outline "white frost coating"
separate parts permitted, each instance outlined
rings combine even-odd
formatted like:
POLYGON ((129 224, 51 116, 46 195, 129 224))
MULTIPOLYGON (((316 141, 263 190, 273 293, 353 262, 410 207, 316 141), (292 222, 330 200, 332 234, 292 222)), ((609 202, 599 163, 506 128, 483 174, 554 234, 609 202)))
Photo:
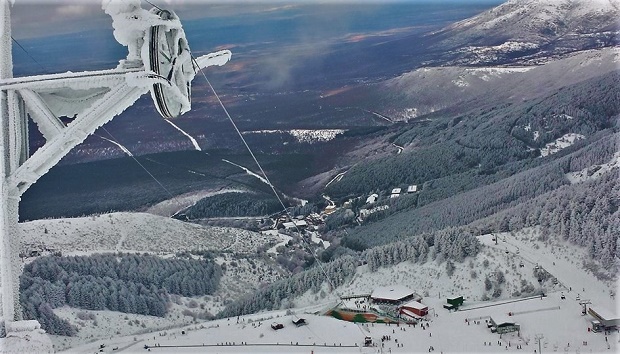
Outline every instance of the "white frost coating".
POLYGON ((180 128, 171 121, 167 119, 165 121, 171 125, 180 132, 188 138, 189 138, 192 143, 194 147, 197 151, 202 151, 196 139, 180 128))
POLYGON ((178 20, 166 21, 161 20, 160 17, 140 7, 140 0, 102 0, 102 8, 106 14, 110 15, 113 21, 114 35, 115 39, 121 44, 128 47, 129 53, 127 57, 127 61, 141 61, 140 52, 144 42, 145 31, 152 26, 165 24, 174 26, 180 28, 180 23, 178 20))
POLYGON ((125 75, 125 80, 128 85, 132 87, 151 87, 153 84, 158 83, 170 86, 170 82, 166 80, 162 77, 159 77, 142 72, 135 73, 131 72, 126 74, 125 75))
POLYGON ((55 351, 50 338, 46 335, 44 330, 40 329, 38 329, 31 331, 19 331, 7 333, 6 338, 0 338, 0 353, 54 353, 55 351))
POLYGON ((227 63, 231 58, 232 54, 230 50, 224 50, 220 51, 201 56, 195 59, 197 64, 200 69, 205 68, 211 66, 221 66, 227 63))

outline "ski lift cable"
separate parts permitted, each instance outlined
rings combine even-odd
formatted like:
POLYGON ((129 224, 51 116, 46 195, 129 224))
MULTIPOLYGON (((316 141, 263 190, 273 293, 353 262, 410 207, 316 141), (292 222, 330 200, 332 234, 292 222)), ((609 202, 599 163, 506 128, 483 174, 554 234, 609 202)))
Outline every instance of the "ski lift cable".
POLYGON ((41 69, 45 72, 46 72, 46 70, 41 63, 36 60, 13 36, 11 36, 11 39, 25 52, 27 56, 37 64, 38 64, 41 69))
MULTIPOLYGON (((302 235, 301 231, 283 202, 281 198, 256 157, 254 153, 243 136, 241 132, 211 83, 193 55, 192 54, 192 59, 196 67, 204 78, 230 122, 257 166, 273 192, 282 207, 283 211, 292 222, 295 229, 300 235, 302 235)), ((321 262, 313 251, 309 246, 309 242, 302 236, 302 243, 306 243, 306 248, 315 260, 329 284, 333 292, 340 297, 335 285, 330 278, 321 262)))
MULTIPOLYGON (((158 180, 143 164, 138 161, 134 154, 127 149, 130 153, 129 154, 138 165, 159 185, 171 198, 180 208, 177 213, 181 211, 185 208, 179 200, 158 180)), ((11 38, 26 54, 32 61, 39 65, 44 72, 49 71, 29 53, 18 41, 11 36, 11 38)), ((107 129, 104 126, 100 127, 111 137, 111 141, 116 144, 121 145, 107 129)), ((155 4, 150 4, 158 8, 155 4)), ((105 138, 100 136, 100 138, 106 139, 105 138)), ((176 215, 175 213, 170 216, 176 215)), ((146 1, 150 3, 149 1, 145 0, 146 1)))
POLYGON ((148 0, 143 0, 152 6, 156 8, 161 11, 163 11, 163 9, 161 9, 161 8, 150 1, 148 0))
MULTIPOLYGON (((129 155, 156 183, 168 194, 168 196, 181 208, 179 211, 183 210, 185 208, 182 204, 161 182, 137 159, 133 153, 129 155)), ((120 144, 116 138, 103 126, 101 128, 110 136, 112 140, 118 144, 120 144)))

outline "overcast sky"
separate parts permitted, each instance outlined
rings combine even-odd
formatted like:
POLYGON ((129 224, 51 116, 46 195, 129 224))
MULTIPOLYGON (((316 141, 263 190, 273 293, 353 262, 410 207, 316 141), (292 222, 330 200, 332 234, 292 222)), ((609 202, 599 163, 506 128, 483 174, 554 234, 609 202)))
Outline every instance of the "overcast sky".
MULTIPOLYGON (((47 36, 65 33, 72 33, 95 29, 111 28, 111 18, 105 14, 101 8, 101 0, 16 0, 11 10, 12 14, 12 27, 13 37, 17 39, 47 36)), ((359 3, 385 3, 385 1, 371 0, 331 0, 327 1, 271 0, 238 0, 234 1, 192 0, 149 0, 154 4, 160 7, 174 10, 182 20, 187 20, 217 16, 230 15, 260 11, 273 11, 283 7, 305 3, 349 3, 353 6, 359 3)), ((436 3, 445 2, 496 2, 500 0, 401 0, 401 2, 416 2, 431 1, 436 3)), ((143 8, 151 8, 150 4, 143 0, 143 8)))

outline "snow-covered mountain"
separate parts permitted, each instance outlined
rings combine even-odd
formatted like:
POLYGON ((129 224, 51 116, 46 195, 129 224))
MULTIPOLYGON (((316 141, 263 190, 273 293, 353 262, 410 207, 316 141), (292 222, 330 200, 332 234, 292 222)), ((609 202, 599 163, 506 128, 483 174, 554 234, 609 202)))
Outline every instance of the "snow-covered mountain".
POLYGON ((615 47, 582 51, 558 60, 551 61, 543 65, 527 66, 492 66, 486 67, 452 66, 426 67, 417 69, 384 82, 380 89, 383 94, 393 98, 386 113, 395 119, 402 120, 412 119, 432 112, 453 107, 462 107, 466 103, 477 106, 486 103, 499 102, 518 102, 548 95, 564 87, 607 74, 618 70, 620 63, 620 48, 615 47))
POLYGON ((492 63, 522 61, 536 61, 580 50, 618 45, 617 35, 620 27, 620 2, 615 0, 510 0, 505 3, 471 18, 455 23, 433 34, 439 38, 439 45, 451 51, 453 64, 471 64, 476 65, 492 63))

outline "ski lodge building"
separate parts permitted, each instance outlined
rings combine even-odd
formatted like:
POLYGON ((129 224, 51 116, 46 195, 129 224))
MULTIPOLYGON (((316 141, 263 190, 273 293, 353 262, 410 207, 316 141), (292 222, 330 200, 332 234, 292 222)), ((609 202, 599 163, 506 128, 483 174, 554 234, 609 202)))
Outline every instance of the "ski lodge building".
POLYGON ((511 319, 502 315, 498 316, 494 316, 490 318, 487 325, 491 330, 492 333, 496 333, 501 334, 511 332, 520 332, 520 325, 516 323, 511 319))
POLYGON ((375 288, 371 294, 370 299, 375 303, 395 304, 397 305, 407 301, 420 301, 422 298, 417 294, 408 288, 400 285, 392 285, 394 286, 381 287, 375 288))
POLYGON ((594 307, 588 308, 588 313, 595 319, 591 321, 594 332, 605 330, 609 328, 615 328, 620 326, 620 316, 617 315, 601 307, 594 308, 594 307))

